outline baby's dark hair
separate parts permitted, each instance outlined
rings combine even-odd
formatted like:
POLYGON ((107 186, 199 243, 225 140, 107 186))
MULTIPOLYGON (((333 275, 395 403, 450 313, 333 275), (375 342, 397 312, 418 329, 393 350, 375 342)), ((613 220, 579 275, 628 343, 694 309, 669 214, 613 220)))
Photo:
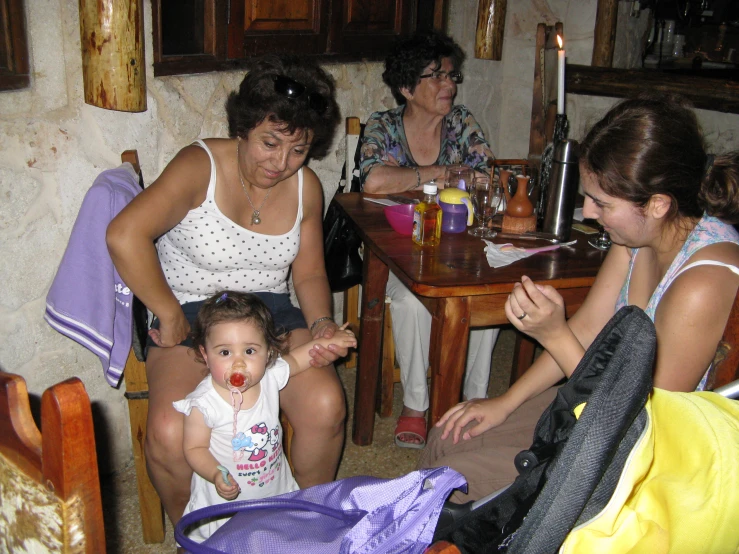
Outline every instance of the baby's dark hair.
POLYGON ((236 322, 247 321, 252 323, 262 331, 269 351, 267 367, 271 366, 279 355, 287 354, 287 334, 278 334, 276 330, 271 312, 266 305, 258 296, 248 293, 225 291, 216 294, 206 300, 199 310, 190 334, 197 359, 204 362, 199 347, 205 347, 205 342, 212 327, 223 322, 236 322))
POLYGON ((624 100, 613 107, 588 133, 581 145, 581 164, 596 177, 601 189, 608 195, 627 200, 641 207, 645 207, 653 195, 663 194, 673 199, 667 221, 685 217, 701 217, 704 212, 731 224, 739 222, 739 154, 735 152, 714 156, 707 154, 702 132, 695 114, 687 100, 676 95, 660 95, 644 93, 635 98, 624 100))

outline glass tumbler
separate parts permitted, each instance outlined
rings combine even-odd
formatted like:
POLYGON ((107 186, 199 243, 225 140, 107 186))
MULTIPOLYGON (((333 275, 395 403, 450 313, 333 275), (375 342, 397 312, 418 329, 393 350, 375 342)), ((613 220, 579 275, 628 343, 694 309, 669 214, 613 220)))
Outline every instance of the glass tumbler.
POLYGON ((473 206, 477 220, 478 226, 468 231, 470 235, 486 239, 494 238, 498 233, 491 229, 493 217, 497 214, 503 196, 503 192, 502 188, 498 182, 491 183, 490 179, 486 176, 478 176, 473 181, 472 191, 470 192, 473 206))
POLYGON ((454 187, 462 190, 469 191, 473 181, 474 173, 470 167, 460 164, 455 164, 447 167, 445 175, 445 185, 447 188, 454 187))

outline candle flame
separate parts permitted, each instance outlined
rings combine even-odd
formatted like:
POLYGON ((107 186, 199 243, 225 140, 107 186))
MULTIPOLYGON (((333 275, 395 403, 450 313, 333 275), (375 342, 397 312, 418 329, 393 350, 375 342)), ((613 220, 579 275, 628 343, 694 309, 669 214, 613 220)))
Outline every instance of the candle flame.
POLYGON ((560 35, 557 35, 557 40, 559 47, 559 49, 562 49, 563 47, 563 41, 560 35))

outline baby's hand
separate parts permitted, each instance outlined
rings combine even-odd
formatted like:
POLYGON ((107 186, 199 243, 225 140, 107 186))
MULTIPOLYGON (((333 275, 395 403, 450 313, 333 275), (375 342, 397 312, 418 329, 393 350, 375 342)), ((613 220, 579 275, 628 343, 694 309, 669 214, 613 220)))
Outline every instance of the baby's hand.
POLYGON ((240 488, 233 477, 226 471, 219 469, 224 466, 218 466, 219 471, 215 474, 214 484, 219 495, 226 500, 234 500, 240 493, 240 488))
POLYGON ((347 348, 354 348, 357 346, 357 342, 356 337, 352 331, 352 330, 348 328, 349 323, 347 322, 339 328, 339 330, 335 332, 334 336, 330 339, 331 344, 335 344, 347 348))

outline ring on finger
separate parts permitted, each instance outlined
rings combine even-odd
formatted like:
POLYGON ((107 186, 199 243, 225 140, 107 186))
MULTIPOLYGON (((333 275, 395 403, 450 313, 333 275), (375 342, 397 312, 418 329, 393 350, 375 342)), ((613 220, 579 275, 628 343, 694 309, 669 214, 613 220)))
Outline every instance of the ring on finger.
POLYGON ((523 320, 527 315, 526 311, 525 313, 524 311, 520 316, 517 316, 517 317, 519 320, 523 320))

